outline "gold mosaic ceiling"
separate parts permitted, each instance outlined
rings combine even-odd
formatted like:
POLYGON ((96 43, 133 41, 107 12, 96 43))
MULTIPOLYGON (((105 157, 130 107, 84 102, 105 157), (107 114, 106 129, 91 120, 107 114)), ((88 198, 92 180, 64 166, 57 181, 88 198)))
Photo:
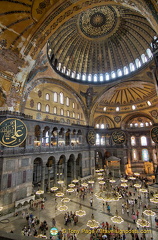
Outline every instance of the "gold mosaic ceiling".
POLYGON ((106 5, 104 6, 100 6, 89 9, 75 16, 61 26, 51 37, 48 44, 48 55, 51 63, 54 69, 57 69, 58 73, 63 73, 66 77, 72 79, 83 80, 95 83, 94 77, 95 73, 98 79, 102 74, 102 82, 106 81, 105 73, 109 73, 111 79, 111 74, 119 69, 123 72, 125 65, 129 70, 129 66, 132 62, 134 65, 134 69, 136 70, 135 60, 138 59, 142 62, 141 55, 145 53, 147 60, 150 60, 146 50, 151 48, 151 42, 156 34, 146 19, 142 15, 137 12, 125 7, 113 5, 106 5), (88 78, 90 74, 92 79, 88 78))

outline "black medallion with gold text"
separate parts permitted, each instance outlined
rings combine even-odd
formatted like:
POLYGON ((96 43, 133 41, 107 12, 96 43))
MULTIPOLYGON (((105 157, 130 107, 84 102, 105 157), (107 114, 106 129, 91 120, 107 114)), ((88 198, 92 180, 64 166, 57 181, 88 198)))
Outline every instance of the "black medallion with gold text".
POLYGON ((87 134, 87 141, 89 145, 94 145, 95 143, 95 132, 93 130, 89 130, 87 134))
POLYGON ((12 118, 9 118, 0 123, 0 143, 5 146, 8 147, 14 147, 18 146, 24 142, 26 138, 27 134, 27 130, 26 126, 21 120, 12 118))
POLYGON ((113 142, 117 144, 121 144, 125 142, 126 138, 126 136, 124 132, 122 131, 114 131, 112 134, 112 138, 113 142))

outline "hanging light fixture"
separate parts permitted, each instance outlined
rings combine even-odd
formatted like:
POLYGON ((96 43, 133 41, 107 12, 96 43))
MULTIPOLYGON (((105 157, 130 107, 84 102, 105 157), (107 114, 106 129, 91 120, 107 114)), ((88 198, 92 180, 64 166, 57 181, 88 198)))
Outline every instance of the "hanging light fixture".
POLYGON ((71 188, 75 187, 75 184, 69 184, 68 186, 71 188))
POLYGON ((88 184, 86 183, 82 183, 81 186, 86 187, 88 187, 88 184))
POLYGON ((76 184, 77 183, 80 181, 77 179, 73 179, 72 182, 76 184))
POLYGON ((116 215, 111 218, 111 219, 113 223, 121 224, 123 221, 124 223, 124 221, 121 216, 118 215, 118 211, 116 209, 116 215))
POLYGON ((93 180, 89 180, 88 183, 90 184, 94 184, 94 181, 93 180))
POLYGON ((146 220, 145 219, 142 213, 142 218, 138 219, 136 222, 136 224, 142 227, 149 227, 150 225, 150 223, 146 220))
POLYGON ((158 203, 158 198, 153 198, 155 197, 151 198, 150 197, 150 202, 154 203, 158 203))
POLYGON ((70 188, 66 190, 69 194, 70 193, 74 192, 74 189, 72 188, 70 188))
POLYGON ((92 229, 98 228, 99 226, 99 221, 98 223, 95 219, 94 221, 94 216, 92 213, 91 220, 88 220, 87 225, 89 227, 92 229))
POLYGON ((99 180, 103 180, 105 178, 101 177, 96 178, 99 180))
POLYGON ((128 187, 128 184, 124 182, 119 185, 123 187, 128 187))
POLYGON ((148 216, 155 216, 157 214, 153 211, 148 209, 144 211, 143 210, 143 214, 144 214, 148 216))
POLYGON ((60 211, 65 211, 69 208, 65 205, 64 205, 63 201, 62 203, 57 209, 60 211))
POLYGON ((140 188, 141 186, 141 184, 137 183, 133 185, 135 188, 140 188))
POLYGON ((81 217, 82 217, 86 215, 86 213, 83 209, 82 211, 82 207, 80 203, 80 209, 74 213, 78 216, 81 217))
POLYGON ((120 181, 124 183, 128 182, 128 180, 124 178, 120 178, 122 179, 120 181))
POLYGON ((54 195, 57 197, 63 197, 64 195, 64 193, 63 192, 59 192, 54 195))
POLYGON ((66 203, 64 202, 70 202, 70 198, 65 198, 61 199, 61 203, 62 202, 66 203))
POLYGON ((140 188, 139 191, 143 193, 147 193, 148 191, 148 190, 144 188, 140 188))
POLYGON ((128 178, 131 180, 135 180, 137 178, 132 176, 128 178))
POLYGON ((49 190, 53 191, 57 191, 58 189, 58 187, 53 187, 49 190))
POLYGON ((56 183, 61 184, 65 183, 64 182, 63 180, 60 180, 56 183))
POLYGON ((113 179, 110 179, 109 182, 111 183, 115 183, 117 181, 113 179))
POLYGON ((100 186, 101 185, 104 185, 105 183, 105 181, 99 181, 100 186))
POLYGON ((39 190, 35 192, 37 193, 35 194, 39 195, 44 194, 44 191, 43 190, 39 190))
POLYGON ((158 193, 156 193, 152 196, 155 198, 158 198, 158 193))

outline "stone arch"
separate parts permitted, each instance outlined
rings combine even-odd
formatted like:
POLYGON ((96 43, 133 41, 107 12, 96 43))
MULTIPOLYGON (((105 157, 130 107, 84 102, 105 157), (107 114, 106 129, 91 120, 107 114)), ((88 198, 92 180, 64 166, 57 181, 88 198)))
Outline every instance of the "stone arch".
POLYGON ((39 157, 38 157, 34 159, 33 164, 33 185, 35 186, 39 186, 41 185, 42 177, 42 170, 43 162, 41 158, 39 157))

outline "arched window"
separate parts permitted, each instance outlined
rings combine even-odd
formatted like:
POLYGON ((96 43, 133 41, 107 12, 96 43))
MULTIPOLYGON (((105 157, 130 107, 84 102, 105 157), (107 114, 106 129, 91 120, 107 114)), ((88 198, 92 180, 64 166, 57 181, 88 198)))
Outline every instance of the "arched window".
POLYGON ((101 145, 105 145, 105 136, 101 136, 101 145))
POLYGON ((64 104, 64 97, 63 92, 60 92, 60 104, 64 104))
POLYGON ((80 114, 78 112, 77 116, 77 119, 80 119, 80 114))
POLYGON ((53 98, 54 102, 58 102, 58 97, 57 92, 54 92, 54 97, 53 98))
POLYGON ((104 75, 100 74, 100 81, 103 81, 103 76, 104 75))
POLYGON ((69 106, 70 105, 70 101, 69 97, 66 97, 66 106, 69 106))
POLYGON ((96 124, 96 128, 99 128, 99 124, 96 124))
POLYGON ((56 69, 61 70, 61 63, 59 61, 58 66, 58 68, 56 69))
POLYGON ((149 161, 149 153, 147 149, 142 149, 142 160, 145 161, 149 161))
POLYGON ((62 109, 60 109, 60 115, 63 116, 64 114, 64 110, 62 109))
POLYGON ((50 100, 50 96, 47 92, 45 98, 47 99, 45 100, 50 100))
POLYGON ((98 134, 96 134, 96 145, 100 145, 100 135, 98 134))
POLYGON ((131 145, 134 146, 136 145, 136 140, 135 136, 131 136, 131 145))
POLYGON ((106 73, 105 76, 106 81, 108 81, 110 78, 108 73, 106 73))
POLYGON ((153 55, 150 49, 148 48, 146 51, 149 58, 152 58, 153 56, 153 55))
POLYGON ((121 69, 118 69, 117 72, 118 77, 122 76, 122 72, 121 69))
POLYGON ((94 82, 97 82, 97 74, 95 74, 94 77, 94 82))
POLYGON ((133 63, 130 63, 129 66, 131 72, 135 70, 135 67, 133 63))
POLYGON ((75 78, 80 79, 80 75, 81 74, 77 73, 77 77, 75 78))
POLYGON ((140 123, 140 127, 144 127, 144 123, 140 123))
POLYGON ((82 80, 85 81, 86 79, 86 74, 84 74, 86 73, 82 74, 82 80))
POLYGON ((72 106, 74 110, 75 107, 75 103, 73 101, 72 106))
POLYGON ((50 108, 48 104, 47 104, 45 108, 45 111, 48 112, 50 111, 50 108))
POLYGON ((71 111, 67 110, 67 117, 70 117, 70 112, 71 111))
POLYGON ((75 78, 75 72, 72 72, 71 75, 72 78, 75 78))
POLYGON ((73 118, 75 118, 75 113, 73 111, 73 118))
POLYGON ((123 67, 124 75, 127 75, 129 72, 127 67, 125 65, 124 69, 123 67))
POLYGON ((134 161, 138 161, 138 153, 136 149, 132 149, 132 160, 134 161))
POLYGON ((41 111, 41 108, 42 106, 40 102, 38 102, 37 105, 37 110, 40 111, 41 111))
POLYGON ((57 114, 57 107, 54 107, 53 109, 53 113, 56 114, 57 114))
POLYGON ((113 70, 111 73, 111 77, 114 78, 116 77, 116 74, 113 70))
POLYGON ((147 146, 147 137, 145 136, 141 136, 141 146, 147 146))
POLYGON ((103 124, 102 123, 100 128, 103 129, 105 128, 105 125, 103 124))
POLYGON ((141 67, 141 63, 139 59, 136 59, 135 62, 137 68, 141 67))
POLYGON ((88 81, 92 81, 92 75, 90 74, 88 74, 88 81))
POLYGON ((144 53, 143 55, 142 53, 141 58, 143 63, 146 63, 147 61, 147 59, 144 53))

